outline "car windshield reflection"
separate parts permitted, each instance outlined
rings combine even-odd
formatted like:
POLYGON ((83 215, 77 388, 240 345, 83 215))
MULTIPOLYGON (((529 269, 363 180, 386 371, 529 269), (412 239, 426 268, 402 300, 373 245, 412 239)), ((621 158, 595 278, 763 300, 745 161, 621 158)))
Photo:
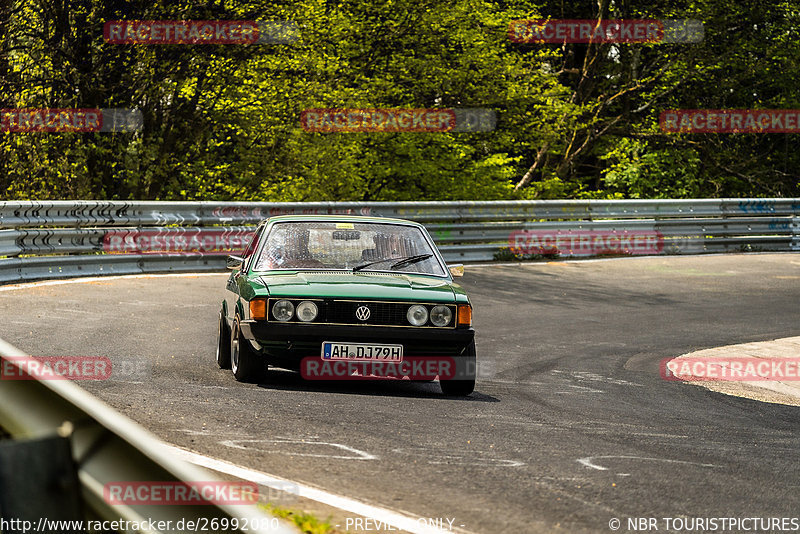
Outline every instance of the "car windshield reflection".
POLYGON ((415 226, 397 224, 323 221, 305 221, 301 222, 277 222, 270 229, 255 265, 256 271, 279 270, 342 270, 366 272, 373 271, 405 272, 445 276, 445 271, 421 229, 415 226))

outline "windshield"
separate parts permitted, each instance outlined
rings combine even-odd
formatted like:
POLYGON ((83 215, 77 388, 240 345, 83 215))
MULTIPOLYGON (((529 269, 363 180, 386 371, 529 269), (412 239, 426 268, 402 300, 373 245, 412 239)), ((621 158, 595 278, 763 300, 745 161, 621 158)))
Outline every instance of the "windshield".
POLYGON ((398 224, 313 221, 297 222, 279 222, 272 226, 255 265, 255 270, 287 269, 291 270, 306 269, 407 272, 445 276, 445 271, 424 235, 418 227, 398 224))

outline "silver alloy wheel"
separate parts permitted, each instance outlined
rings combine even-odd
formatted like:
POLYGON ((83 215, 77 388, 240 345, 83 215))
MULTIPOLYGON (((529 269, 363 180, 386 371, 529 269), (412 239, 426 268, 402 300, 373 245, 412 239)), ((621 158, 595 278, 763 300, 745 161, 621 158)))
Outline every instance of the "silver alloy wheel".
POLYGON ((234 374, 238 373, 239 367, 239 359, 240 354, 239 339, 239 324, 238 319, 236 319, 233 326, 232 330, 231 339, 231 352, 232 370, 234 374))

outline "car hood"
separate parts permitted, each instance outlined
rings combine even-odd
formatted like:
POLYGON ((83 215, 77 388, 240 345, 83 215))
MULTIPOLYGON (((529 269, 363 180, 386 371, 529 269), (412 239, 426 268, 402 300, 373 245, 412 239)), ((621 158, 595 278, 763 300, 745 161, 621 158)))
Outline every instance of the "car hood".
POLYGON ((451 283, 445 279, 405 274, 361 272, 352 273, 344 272, 317 272, 304 271, 261 275, 261 280, 267 287, 271 297, 305 297, 377 300, 413 300, 433 302, 455 302, 455 294, 451 283))

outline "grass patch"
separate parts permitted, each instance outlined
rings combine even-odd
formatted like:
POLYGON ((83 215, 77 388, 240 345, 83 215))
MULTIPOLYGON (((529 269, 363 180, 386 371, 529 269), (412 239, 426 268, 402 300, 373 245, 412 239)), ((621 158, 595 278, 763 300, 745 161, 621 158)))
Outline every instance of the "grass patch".
POLYGON ((494 261, 548 261, 560 258, 560 254, 557 252, 538 254, 525 254, 516 252, 508 247, 504 247, 494 254, 494 261))
POLYGON ((302 511, 294 510, 269 504, 259 504, 260 507, 275 516, 286 520, 292 523, 300 529, 303 534, 341 534, 342 531, 335 529, 330 523, 330 517, 324 521, 319 519, 313 515, 302 511))
POLYGON ((741 244, 739 247, 739 252, 745 253, 750 252, 763 252, 764 248, 756 245, 746 244, 741 244))

